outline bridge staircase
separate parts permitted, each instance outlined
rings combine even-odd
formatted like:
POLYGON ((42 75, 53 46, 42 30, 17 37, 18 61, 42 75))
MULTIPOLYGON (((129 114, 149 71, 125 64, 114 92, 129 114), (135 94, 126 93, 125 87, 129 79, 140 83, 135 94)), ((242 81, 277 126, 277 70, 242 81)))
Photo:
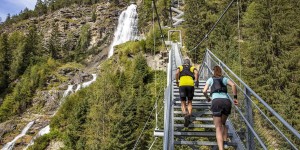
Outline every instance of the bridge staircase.
MULTIPOLYGON (((199 78, 200 80, 199 87, 195 89, 195 95, 192 103, 193 107, 193 113, 190 121, 192 122, 188 127, 184 127, 184 117, 181 111, 181 102, 179 96, 179 89, 176 85, 175 80, 175 75, 177 67, 182 64, 183 60, 181 53, 181 43, 176 43, 169 41, 165 41, 169 46, 169 57, 167 81, 167 87, 165 91, 164 104, 164 126, 162 130, 155 129, 154 136, 163 137, 163 150, 184 149, 218 149, 215 136, 215 127, 213 123, 212 114, 210 110, 211 103, 207 101, 202 92, 206 80, 212 76, 212 70, 213 66, 218 65, 223 69, 224 75, 233 81, 236 85, 238 90, 239 106, 232 106, 232 113, 226 123, 228 128, 229 142, 230 149, 235 149, 242 150, 247 149, 251 150, 258 149, 299 149, 300 139, 299 132, 290 125, 246 84, 236 75, 218 58, 209 50, 207 49, 203 59, 203 63, 199 69, 199 78), (275 116, 276 122, 280 122, 282 126, 275 125, 267 114, 273 116, 273 121, 275 116)), ((229 91, 230 100, 233 101, 233 96, 231 91, 229 91)))

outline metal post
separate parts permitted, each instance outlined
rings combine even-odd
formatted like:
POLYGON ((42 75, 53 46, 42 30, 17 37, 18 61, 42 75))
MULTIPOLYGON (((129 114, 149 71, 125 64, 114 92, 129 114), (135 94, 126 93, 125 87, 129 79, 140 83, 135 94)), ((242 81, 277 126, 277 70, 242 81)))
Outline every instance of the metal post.
POLYGON ((173 22, 172 17, 172 12, 171 8, 173 3, 173 1, 172 1, 169 8, 169 11, 170 15, 169 13, 170 17, 170 26, 172 29, 173 25, 172 27, 173 22))
MULTIPOLYGON (((245 89, 245 93, 246 93, 245 97, 246 113, 246 118, 249 123, 251 126, 252 128, 253 126, 253 118, 252 105, 251 101, 248 97, 252 96, 251 95, 251 93, 246 87, 245 89)), ((253 150, 255 149, 254 138, 253 134, 250 130, 248 126, 246 132, 247 149, 249 150, 253 150)))
POLYGON ((208 71, 212 68, 211 63, 211 59, 212 59, 208 53, 207 54, 207 67, 208 65, 207 74, 207 78, 206 76, 207 80, 210 76, 210 72, 208 71))

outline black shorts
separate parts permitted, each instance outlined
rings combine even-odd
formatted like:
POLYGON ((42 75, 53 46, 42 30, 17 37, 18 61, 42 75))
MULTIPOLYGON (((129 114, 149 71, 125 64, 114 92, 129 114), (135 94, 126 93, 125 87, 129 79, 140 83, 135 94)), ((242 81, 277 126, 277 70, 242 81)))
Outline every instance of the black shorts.
POLYGON ((188 99, 188 100, 192 100, 194 95, 194 86, 180 86, 179 89, 180 96, 181 100, 186 100, 186 96, 188 99))
POLYGON ((217 98, 213 100, 212 101, 211 111, 213 112, 213 116, 218 117, 222 117, 220 116, 225 115, 227 116, 231 113, 231 109, 232 105, 230 100, 228 99, 221 98, 217 98))

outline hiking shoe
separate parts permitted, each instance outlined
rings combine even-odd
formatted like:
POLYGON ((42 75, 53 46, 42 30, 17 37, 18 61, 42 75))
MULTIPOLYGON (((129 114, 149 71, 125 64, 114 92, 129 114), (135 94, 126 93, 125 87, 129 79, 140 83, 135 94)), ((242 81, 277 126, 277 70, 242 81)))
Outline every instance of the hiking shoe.
POLYGON ((184 127, 188 127, 190 123, 190 115, 185 115, 184 120, 185 120, 184 125, 184 127))
POLYGON ((224 149, 228 149, 229 148, 228 143, 228 141, 223 141, 224 149))

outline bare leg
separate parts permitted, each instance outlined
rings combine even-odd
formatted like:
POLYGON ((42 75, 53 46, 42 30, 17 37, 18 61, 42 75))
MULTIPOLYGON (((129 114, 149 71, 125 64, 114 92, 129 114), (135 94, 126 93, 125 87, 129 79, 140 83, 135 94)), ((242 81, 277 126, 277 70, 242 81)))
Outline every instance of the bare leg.
POLYGON ((228 130, 225 124, 228 117, 229 116, 223 115, 222 116, 221 120, 222 118, 223 131, 223 135, 222 133, 223 137, 223 140, 226 141, 227 141, 228 135, 228 130))
POLYGON ((188 112, 190 116, 192 113, 192 100, 188 100, 188 112))
POLYGON ((183 100, 181 100, 181 106, 182 112, 185 116, 187 114, 186 109, 186 100, 181 99, 183 100))
POLYGON ((216 134, 217 142, 219 149, 220 150, 224 150, 223 148, 223 144, 222 129, 222 124, 221 117, 215 117, 214 115, 213 119, 216 130, 216 134))

